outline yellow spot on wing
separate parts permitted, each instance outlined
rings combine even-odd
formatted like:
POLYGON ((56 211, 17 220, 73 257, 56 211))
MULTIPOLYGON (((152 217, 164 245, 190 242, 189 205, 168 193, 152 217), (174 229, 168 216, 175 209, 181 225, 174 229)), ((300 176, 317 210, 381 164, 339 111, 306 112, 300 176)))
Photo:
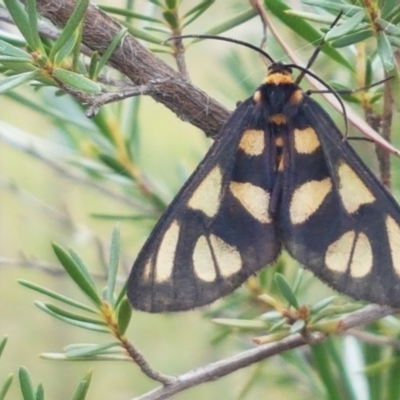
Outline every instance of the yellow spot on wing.
POLYGON ((195 272, 198 278, 204 281, 209 282, 213 282, 216 278, 217 274, 216 273, 215 265, 211 250, 206 238, 203 234, 197 241, 193 252, 192 259, 195 272))
POLYGON ((317 136, 316 132, 310 127, 301 130, 296 128, 294 131, 294 135, 295 147, 298 153, 303 154, 311 154, 320 147, 320 143, 317 136))
POLYGON ((244 132, 242 136, 239 144, 239 148, 245 153, 250 156, 255 156, 260 155, 263 153, 265 145, 264 135, 264 131, 262 130, 249 129, 244 132))
POLYGON ((172 275, 177 244, 179 239, 179 235, 180 229, 179 225, 177 221, 173 221, 170 226, 165 232, 160 245, 156 256, 155 271, 155 275, 154 280, 160 283, 165 282, 172 279, 172 275))
POLYGON ((263 189, 250 183, 231 182, 229 187, 231 191, 235 198, 239 200, 243 207, 257 220, 262 223, 267 223, 271 222, 268 210, 270 198, 270 194, 263 189))
POLYGON ((220 167, 216 166, 213 170, 211 170, 208 174, 198 186, 195 190, 188 202, 188 206, 193 209, 201 211, 209 217, 215 216, 218 211, 220 203, 220 199, 222 187, 222 175, 220 167))
POLYGON ((357 238, 351 261, 351 267, 350 272, 352 277, 356 278, 360 278, 366 276, 371 270, 373 266, 373 255, 372 248, 370 242, 368 238, 364 233, 360 233, 357 238))
POLYGON ((367 236, 362 233, 356 235, 355 231, 348 231, 328 247, 325 257, 325 263, 330 270, 340 273, 345 273, 349 268, 350 275, 354 278, 362 278, 372 271, 373 263, 373 254, 370 242, 367 236))
POLYGON ((364 183, 360 178, 348 164, 342 162, 338 168, 338 172, 340 183, 339 191, 343 204, 345 208, 350 214, 356 212, 362 205, 374 202, 376 200, 374 196, 364 183))
POLYGON ((217 278, 217 269, 222 277, 228 277, 239 271, 242 267, 242 262, 240 254, 236 248, 228 244, 216 235, 210 235, 208 242, 206 237, 203 235, 198 238, 193 254, 193 260, 194 270, 198 278, 208 282, 212 282, 217 278))
POLYGON ((301 224, 308 220, 319 208, 326 197, 330 192, 332 188, 332 183, 330 178, 326 178, 320 181, 314 180, 306 182, 295 190, 290 201, 290 217, 293 224, 301 224))
POLYGON ((390 248, 392 263, 395 273, 400 277, 400 228, 396 221, 391 217, 387 216, 385 221, 386 225, 387 234, 390 248))

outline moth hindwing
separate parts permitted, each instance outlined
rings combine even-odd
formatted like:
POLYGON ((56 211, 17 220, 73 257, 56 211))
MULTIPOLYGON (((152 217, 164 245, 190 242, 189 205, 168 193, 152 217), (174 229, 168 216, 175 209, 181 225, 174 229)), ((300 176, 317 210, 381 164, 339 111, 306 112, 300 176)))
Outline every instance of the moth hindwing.
POLYGON ((348 144, 326 112, 312 99, 302 91, 292 78, 290 69, 281 63, 273 63, 260 87, 234 111, 202 162, 180 191, 159 221, 137 257, 128 281, 128 297, 134 308, 150 312, 161 312, 186 310, 210 303, 231 292, 262 267, 274 262, 283 247, 298 261, 333 288, 355 298, 400 307, 400 208, 392 197, 378 181, 348 144))

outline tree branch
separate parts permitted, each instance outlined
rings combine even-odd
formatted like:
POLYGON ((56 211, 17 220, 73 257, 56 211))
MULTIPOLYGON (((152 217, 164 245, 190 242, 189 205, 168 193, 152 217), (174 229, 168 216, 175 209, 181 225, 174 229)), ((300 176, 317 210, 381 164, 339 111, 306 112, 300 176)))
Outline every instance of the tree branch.
MULTIPOLYGON (((128 77, 136 85, 146 85, 150 82, 164 82, 158 85, 158 90, 150 92, 150 96, 155 100, 162 103, 183 120, 188 121, 205 132, 207 136, 214 136, 218 133, 229 114, 225 108, 202 91, 194 86, 160 59, 156 57, 131 36, 127 34, 110 58, 110 64, 116 69, 128 77)), ((114 37, 122 29, 121 25, 96 7, 91 5, 87 9, 84 21, 82 40, 84 44, 92 50, 103 54, 114 37)), ((56 25, 63 28, 77 4, 75 0, 37 0, 38 12, 56 25)))
MULTIPOLYGON (((319 332, 311 332, 307 337, 300 334, 294 334, 274 343, 266 344, 256 347, 220 361, 215 362, 188 372, 177 377, 176 381, 167 386, 160 387, 131 400, 159 400, 166 399, 177 393, 203 383, 213 381, 224 376, 255 363, 283 352, 309 344, 324 342, 329 336, 319 332)), ((339 320, 338 325, 340 328, 339 334, 356 326, 366 324, 394 313, 396 311, 390 307, 371 304, 362 309, 344 317, 339 320)))

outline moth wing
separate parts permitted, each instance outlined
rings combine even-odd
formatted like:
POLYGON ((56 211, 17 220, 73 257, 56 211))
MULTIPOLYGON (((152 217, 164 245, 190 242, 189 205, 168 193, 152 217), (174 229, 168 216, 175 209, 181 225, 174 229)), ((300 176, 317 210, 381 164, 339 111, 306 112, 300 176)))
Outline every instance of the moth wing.
POLYGON ((400 209, 396 202, 349 145, 326 112, 312 99, 305 97, 293 122, 290 138, 291 142, 289 160, 285 175, 286 185, 283 193, 280 223, 282 228, 284 245, 292 256, 308 268, 318 277, 337 290, 355 298, 367 300, 377 303, 400 306, 400 209))
POLYGON ((256 271, 276 258, 280 248, 274 226, 267 211, 273 182, 273 174, 269 146, 270 138, 255 104, 249 99, 242 103, 229 119, 204 159, 183 187, 160 219, 137 257, 128 280, 127 295, 133 307, 148 312, 158 312, 186 310, 210 303, 234 290, 256 271))

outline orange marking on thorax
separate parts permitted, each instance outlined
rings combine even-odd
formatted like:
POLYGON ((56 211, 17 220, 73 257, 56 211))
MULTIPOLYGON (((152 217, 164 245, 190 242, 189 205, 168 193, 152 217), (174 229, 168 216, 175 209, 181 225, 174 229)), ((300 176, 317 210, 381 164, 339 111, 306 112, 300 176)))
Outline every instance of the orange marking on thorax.
POLYGON ((267 75, 263 82, 265 84, 272 84, 279 85, 286 84, 290 84, 294 82, 292 76, 288 73, 274 72, 268 75, 267 75))

